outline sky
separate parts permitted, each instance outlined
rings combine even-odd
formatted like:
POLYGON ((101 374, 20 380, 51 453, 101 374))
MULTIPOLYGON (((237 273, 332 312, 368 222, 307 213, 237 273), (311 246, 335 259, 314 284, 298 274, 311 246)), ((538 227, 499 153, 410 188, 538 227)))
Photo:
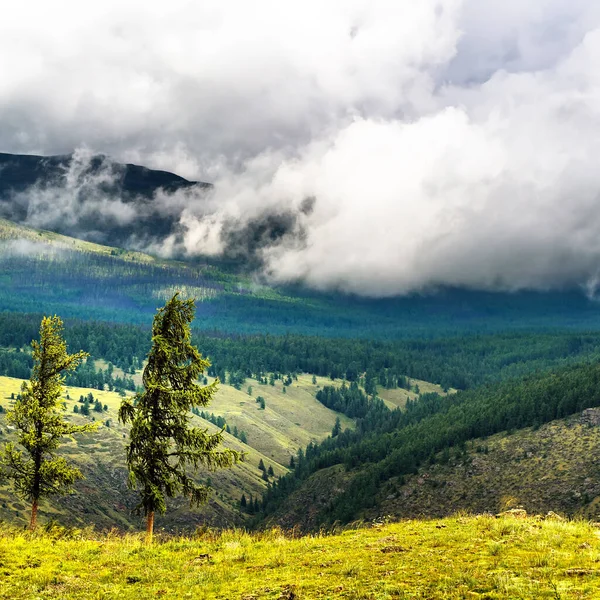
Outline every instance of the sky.
MULTIPOLYGON (((600 3, 593 0, 296 0, 113 1, 89 2, 24 0, 4 7, 0 27, 0 151, 39 154, 77 153, 81 157, 98 151, 119 160, 172 171, 185 177, 215 183, 210 195, 157 198, 161 206, 177 207, 178 231, 146 249, 165 255, 199 256, 232 253, 263 222, 285 223, 284 235, 264 239, 256 248, 262 276, 273 283, 302 282, 314 288, 341 290, 368 296, 390 296, 450 286, 492 290, 545 289, 580 286, 593 295, 600 282, 600 74, 600 3)), ((72 202, 55 205, 73 220, 72 202)), ((31 214, 31 222, 43 227, 44 214, 31 214)), ((135 220, 130 208, 123 207, 124 219, 135 220)))

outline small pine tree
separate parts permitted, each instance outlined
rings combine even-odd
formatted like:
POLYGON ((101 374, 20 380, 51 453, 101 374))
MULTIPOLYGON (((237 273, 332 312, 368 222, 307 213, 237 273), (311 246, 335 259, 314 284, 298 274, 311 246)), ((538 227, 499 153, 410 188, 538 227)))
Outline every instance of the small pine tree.
POLYGON ((313 375, 312 378, 312 384, 315 385, 317 384, 317 379, 315 375, 313 375))
POLYGON ((331 437, 336 437, 340 434, 341 430, 341 423, 339 417, 336 417, 336 420, 334 426, 332 430, 331 437))
POLYGON ((266 469, 262 458, 261 458, 258 465, 259 470, 263 471, 263 473, 266 469))
POLYGON ((195 308, 193 300, 180 300, 177 293, 155 315, 152 330, 152 345, 143 374, 144 391, 137 395, 137 405, 124 399, 119 410, 119 419, 124 423, 131 423, 129 442, 126 449, 126 458, 129 469, 129 483, 132 488, 139 488, 141 497, 138 507, 145 514, 147 521, 147 542, 152 540, 155 512, 164 513, 166 509, 166 498, 181 493, 189 498, 192 505, 199 505, 207 501, 210 489, 196 483, 188 473, 188 464, 195 470, 201 465, 213 470, 230 466, 243 458, 241 453, 229 449, 217 450, 223 435, 222 430, 212 435, 206 431, 189 425, 191 407, 208 405, 217 390, 218 380, 207 386, 198 386, 197 379, 210 364, 191 343, 190 324, 194 317, 195 308))
POLYGON ((247 502, 246 498, 244 494, 243 493, 240 501, 240 505, 241 509, 245 510, 247 506, 247 502))
POLYGON ((242 443, 247 444, 247 435, 243 429, 240 433, 240 434, 239 438, 242 443))
POLYGON ((295 469, 296 464, 295 457, 293 455, 290 457, 289 466, 291 470, 295 469))
POLYGON ((74 406, 73 411, 75 414, 79 414, 79 408, 77 404, 75 405, 74 406))
POLYGON ((268 472, 267 470, 269 476, 274 476, 274 471, 272 466, 270 465, 269 464, 268 470, 268 472))
POLYGON ((17 450, 13 443, 6 443, 1 453, 1 457, 17 493, 31 504, 30 530, 36 529, 39 502, 42 497, 69 491, 74 482, 83 477, 80 471, 70 465, 64 457, 56 456, 61 439, 66 436, 95 429, 94 425, 75 426, 66 422, 59 411, 64 380, 63 372, 73 371, 87 355, 84 351, 68 355, 66 343, 62 337, 62 321, 58 316, 43 317, 40 328, 40 340, 32 343, 34 365, 30 381, 23 383, 21 397, 7 415, 7 421, 16 427, 19 445, 25 450, 17 450))
POLYGON ((266 470, 263 470, 262 474, 262 478, 263 480, 268 482, 269 480, 269 476, 266 470))

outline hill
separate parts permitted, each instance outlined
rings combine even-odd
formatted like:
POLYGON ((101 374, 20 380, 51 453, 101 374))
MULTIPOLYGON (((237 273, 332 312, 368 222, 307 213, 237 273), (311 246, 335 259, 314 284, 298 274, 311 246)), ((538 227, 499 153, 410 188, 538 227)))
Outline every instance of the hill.
POLYGON ((436 456, 433 465, 421 468, 417 474, 407 476, 402 484, 396 479, 390 480, 382 492, 383 500, 377 512, 405 517, 438 517, 452 514, 458 506, 473 513, 494 512, 521 506, 531 513, 545 512, 551 509, 573 517, 600 521, 600 466, 597 459, 600 442, 600 408, 591 408, 565 419, 557 420, 535 428, 527 428, 511 433, 504 432, 484 439, 473 440, 463 447, 436 456))
MULTIPOLYGON (((595 515, 598 471, 593 458, 600 439, 596 430, 573 430, 564 424, 552 425, 560 430, 551 436, 552 428, 539 426, 600 405, 600 365, 592 363, 559 369, 443 397, 437 395, 423 396, 419 401, 407 403, 405 409, 390 411, 372 402, 359 420, 355 431, 348 431, 311 449, 294 471, 275 483, 265 496, 266 521, 290 526, 297 523, 309 530, 339 520, 345 522, 374 515, 446 514, 463 507, 479 510, 497 510, 508 496, 535 509, 558 507, 572 514, 586 514, 584 507, 595 515), (493 438, 489 444, 480 439, 509 431, 522 430, 532 426, 540 431, 521 433, 522 438, 507 438, 508 451, 498 451, 493 438), (491 455, 469 459, 468 447, 487 448, 491 455), (458 470, 449 471, 450 458, 458 470), (311 510, 302 512, 298 507, 307 505, 311 510)), ((335 405, 360 401, 360 391, 351 389, 330 390, 327 396, 335 405)))
POLYGON ((431 521, 408 521, 298 538, 275 529, 251 535, 241 530, 213 531, 201 530, 194 538, 164 538, 148 548, 139 536, 99 535, 89 531, 75 531, 56 527, 35 535, 3 526, 0 532, 1 573, 0 598, 16 600, 34 597, 86 598, 97 597, 127 599, 154 598, 177 599, 191 597, 205 600, 219 598, 253 600, 264 599, 301 600, 316 598, 370 599, 419 598, 455 600, 463 598, 562 598, 598 598, 600 531, 592 524, 534 517, 518 518, 509 515, 498 518, 491 516, 463 516, 431 521))
MULTIPOLYGON (((325 407, 314 398, 315 390, 325 383, 321 377, 315 385, 310 377, 301 376, 283 393, 281 382, 274 386, 262 386, 255 381, 247 380, 256 391, 254 396, 227 385, 221 385, 215 399, 207 409, 207 415, 223 417, 229 430, 238 432, 238 438, 225 432, 225 445, 246 452, 246 461, 230 470, 199 474, 205 483, 209 480, 215 491, 208 506, 192 513, 182 499, 170 501, 167 516, 157 518, 157 526, 172 530, 189 530, 201 523, 223 526, 243 524, 249 515, 240 511, 240 499, 243 493, 247 499, 261 497, 267 485, 258 466, 261 460, 277 477, 287 472, 290 459, 300 449, 317 442, 329 435, 337 417, 345 428, 354 426, 352 420, 325 407), (255 398, 261 393, 265 399, 265 410, 261 409, 255 398), (247 444, 239 440, 241 432, 246 434, 247 444)), ((98 431, 66 440, 61 451, 81 469, 87 479, 78 484, 76 494, 41 503, 42 519, 55 519, 63 523, 82 525, 93 523, 100 528, 138 528, 140 521, 132 513, 137 498, 127 489, 124 456, 127 430, 118 423, 117 412, 121 397, 115 392, 68 386, 64 395, 67 418, 81 424, 91 419, 103 423, 98 431), (107 409, 100 412, 91 410, 89 418, 74 413, 74 407, 82 408, 79 398, 90 395, 107 409)), ((0 519, 16 523, 26 523, 28 507, 15 497, 7 485, 0 487, 0 519)), ((10 408, 11 396, 19 393, 22 380, 0 376, 0 405, 6 410, 10 408)), ((0 441, 8 441, 12 434, 0 411, 0 441)), ((193 424, 215 431, 218 427, 208 420, 192 415, 193 424)))
POLYGON ((72 154, 55 156, 17 155, 0 153, 0 216, 18 223, 38 223, 59 233, 71 234, 75 229, 82 238, 117 246, 130 245, 134 239, 141 245, 161 241, 173 232, 179 219, 179 212, 166 210, 155 201, 157 196, 194 191, 198 193, 211 187, 209 183, 189 181, 175 174, 131 164, 118 163, 103 155, 93 155, 83 151, 72 154))

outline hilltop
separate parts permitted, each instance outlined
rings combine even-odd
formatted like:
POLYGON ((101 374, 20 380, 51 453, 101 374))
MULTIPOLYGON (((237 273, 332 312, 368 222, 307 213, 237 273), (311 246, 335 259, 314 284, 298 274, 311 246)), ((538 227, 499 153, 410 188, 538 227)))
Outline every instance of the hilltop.
POLYGON ((597 527, 588 523, 529 517, 460 516, 439 520, 376 524, 369 528, 352 528, 330 535, 322 534, 297 538, 275 529, 253 535, 241 530, 212 531, 203 528, 190 538, 164 537, 149 548, 139 536, 103 535, 51 526, 46 532, 31 534, 4 526, 0 531, 0 598, 15 600, 36 597, 131 599, 159 598, 238 599, 306 600, 316 598, 374 599, 419 598, 454 600, 465 598, 562 598, 598 598, 600 541, 597 527))

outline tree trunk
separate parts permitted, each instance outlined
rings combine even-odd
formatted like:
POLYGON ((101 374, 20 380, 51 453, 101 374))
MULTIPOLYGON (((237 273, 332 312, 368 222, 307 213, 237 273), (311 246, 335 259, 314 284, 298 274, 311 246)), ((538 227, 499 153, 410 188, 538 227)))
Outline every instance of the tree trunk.
POLYGON ((31 510, 31 515, 29 528, 31 531, 35 530, 37 523, 38 501, 38 499, 34 499, 32 503, 31 510))
POLYGON ((154 511, 150 511, 147 515, 146 541, 148 543, 152 543, 153 535, 154 519, 154 515, 155 515, 154 511))

